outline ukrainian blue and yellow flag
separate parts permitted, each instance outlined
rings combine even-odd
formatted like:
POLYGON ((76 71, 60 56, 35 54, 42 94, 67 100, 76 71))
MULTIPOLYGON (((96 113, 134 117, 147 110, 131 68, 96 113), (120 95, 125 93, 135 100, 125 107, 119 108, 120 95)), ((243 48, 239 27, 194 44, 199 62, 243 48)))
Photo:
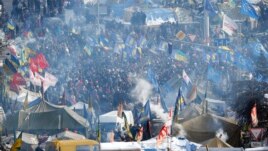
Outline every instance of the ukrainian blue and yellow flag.
POLYGON ((186 106, 186 103, 184 98, 181 92, 181 88, 179 88, 178 95, 176 99, 174 112, 173 121, 174 121, 176 122, 178 118, 178 113, 183 110, 186 106))

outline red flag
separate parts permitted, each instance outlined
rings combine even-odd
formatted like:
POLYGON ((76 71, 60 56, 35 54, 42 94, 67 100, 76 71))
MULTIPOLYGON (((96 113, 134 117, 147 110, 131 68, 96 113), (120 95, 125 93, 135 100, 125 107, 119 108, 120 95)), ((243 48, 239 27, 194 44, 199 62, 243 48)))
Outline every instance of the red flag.
POLYGON ((38 72, 38 67, 37 60, 34 58, 30 58, 30 68, 33 73, 38 72))
POLYGON ((45 57, 42 53, 41 53, 37 55, 36 58, 38 64, 41 69, 44 69, 48 67, 49 65, 45 57))
POLYGON ((168 128, 166 124, 164 124, 161 129, 157 137, 157 143, 159 146, 168 134, 168 128))
POLYGON ((136 136, 136 140, 139 142, 142 140, 143 136, 143 127, 140 127, 138 132, 136 136))
POLYGON ((255 127, 258 125, 257 111, 256 102, 251 110, 251 114, 252 126, 255 127))
POLYGON ((171 134, 172 117, 172 109, 170 109, 170 111, 168 115, 168 120, 162 127, 160 131, 158 136, 157 137, 157 144, 160 145, 165 137, 171 134))
POLYGON ((19 91, 19 88, 15 83, 11 82, 10 85, 10 90, 17 93, 18 95, 19 91))
POLYGON ((16 85, 25 85, 26 83, 25 79, 24 79, 20 73, 15 73, 13 76, 12 83, 16 85))

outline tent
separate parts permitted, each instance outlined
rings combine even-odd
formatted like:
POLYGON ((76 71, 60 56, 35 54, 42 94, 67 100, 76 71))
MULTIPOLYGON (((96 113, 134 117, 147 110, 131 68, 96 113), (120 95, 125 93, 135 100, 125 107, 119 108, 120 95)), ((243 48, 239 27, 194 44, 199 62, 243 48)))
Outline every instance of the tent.
MULTIPOLYGON (((99 118, 100 122, 101 123, 117 123, 124 124, 124 119, 117 116, 117 111, 113 111, 106 113, 102 115, 101 114, 99 118)), ((132 111, 128 111, 124 110, 123 112, 124 112, 127 118, 128 124, 130 124, 134 125, 134 120, 133 116, 132 111)))
POLYGON ((171 146, 171 150, 176 151, 181 151, 196 150, 202 145, 194 143, 193 143, 189 141, 183 137, 177 137, 179 138, 174 137, 170 138, 171 137, 166 137, 162 142, 161 144, 157 145, 157 141, 156 138, 152 138, 148 140, 144 141, 143 141, 140 143, 142 147, 143 150, 166 150, 167 148, 167 147, 171 146))
POLYGON ((190 120, 183 122, 182 125, 187 134, 187 138, 192 141, 200 143, 204 141, 215 137, 216 136, 216 132, 220 129, 227 133, 229 139, 227 141, 230 145, 235 146, 239 146, 240 138, 240 128, 236 122, 230 119, 229 119, 211 114, 205 114, 198 116, 190 120))
POLYGON ((88 104, 80 101, 79 101, 75 104, 74 104, 71 106, 69 108, 77 113, 82 116, 83 116, 84 112, 84 104, 87 110, 88 108, 88 104))
POLYGON ((80 134, 75 133, 70 131, 66 131, 59 133, 49 137, 48 140, 48 141, 52 141, 57 139, 58 140, 69 140, 69 139, 73 140, 77 140, 86 139, 85 136, 84 136, 80 134))
POLYGON ((112 142, 110 143, 101 143, 100 145, 100 149, 103 151, 141 151, 141 147, 139 143, 135 142, 112 142))
POLYGON ((82 117, 67 107, 65 106, 57 106, 45 101, 41 101, 40 103, 26 110, 25 111, 21 110, 9 116, 5 122, 5 123, 4 127, 9 131, 13 131, 17 129, 19 130, 26 131, 36 131, 41 130, 50 131, 61 130, 66 128, 70 129, 79 130, 84 129, 89 127, 88 122, 82 117))
POLYGON ((171 22, 171 23, 175 23, 177 19, 176 20, 176 16, 173 10, 165 8, 152 8, 154 9, 150 9, 144 10, 144 11, 146 15, 146 25, 149 26, 158 26, 164 23, 171 22))
POLYGON ((188 106, 183 110, 179 113, 179 118, 183 119, 181 120, 179 121, 182 122, 183 122, 191 119, 201 115, 202 114, 202 110, 200 106, 201 105, 195 104, 191 104, 188 106))
POLYGON ((201 143, 203 146, 211 147, 222 148, 231 148, 233 147, 219 138, 218 137, 214 137, 214 138, 207 140, 201 143))

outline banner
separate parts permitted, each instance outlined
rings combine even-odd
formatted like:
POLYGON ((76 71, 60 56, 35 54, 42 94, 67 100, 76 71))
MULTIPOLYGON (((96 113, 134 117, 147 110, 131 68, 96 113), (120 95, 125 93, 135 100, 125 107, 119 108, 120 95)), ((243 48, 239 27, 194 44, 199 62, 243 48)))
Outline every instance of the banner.
POLYGON ((238 28, 237 24, 230 18, 226 15, 223 16, 223 21, 222 30, 227 33, 227 34, 231 36, 235 33, 238 28))

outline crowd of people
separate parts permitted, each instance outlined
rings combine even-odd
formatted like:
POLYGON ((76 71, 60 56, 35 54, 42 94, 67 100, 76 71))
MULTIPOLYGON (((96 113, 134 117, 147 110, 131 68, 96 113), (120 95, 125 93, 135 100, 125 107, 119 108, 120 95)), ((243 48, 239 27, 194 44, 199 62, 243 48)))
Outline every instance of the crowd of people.
MULTIPOLYGON (((19 45, 27 47, 36 52, 44 54, 49 64, 49 68, 45 70, 58 78, 58 82, 55 87, 50 87, 45 93, 46 100, 55 104, 66 105, 70 106, 79 101, 87 103, 91 100, 97 115, 116 109, 120 102, 124 102, 124 108, 132 110, 134 105, 138 102, 142 101, 131 95, 131 91, 135 86, 137 78, 141 78, 146 79, 149 70, 153 71, 160 86, 164 85, 171 79, 181 74, 183 69, 188 73, 192 73, 191 76, 196 85, 207 78, 207 67, 211 66, 221 71, 226 77, 236 78, 235 73, 225 72, 233 69, 225 57, 217 56, 217 52, 214 47, 203 46, 202 29, 196 28, 197 24, 192 24, 182 25, 178 23, 165 23, 158 27, 149 27, 142 25, 134 26, 113 21, 108 21, 104 19, 100 19, 100 26, 93 22, 87 22, 83 18, 87 17, 79 12, 67 23, 64 17, 64 9, 66 8, 75 10, 84 6, 79 3, 51 0, 48 6, 40 5, 40 1, 29 1, 13 0, 13 10, 10 17, 5 19, 6 23, 12 21, 16 29, 4 28, 8 39, 20 38, 24 40, 34 39, 19 45), (181 51, 187 55, 187 61, 179 61, 174 58, 174 54, 177 50, 181 51), (184 43, 180 42, 176 34, 181 31, 187 34, 184 43), (188 38, 189 34, 196 36, 195 40, 188 38), (168 43, 172 43, 172 48, 168 48, 168 43), (199 45, 191 44, 192 42, 199 45)), ((11 105, 3 107, 7 110, 12 108, 11 105)), ((31 83, 30 90, 35 91, 34 87, 31 83)), ((24 77, 29 77, 28 72, 24 77)))

